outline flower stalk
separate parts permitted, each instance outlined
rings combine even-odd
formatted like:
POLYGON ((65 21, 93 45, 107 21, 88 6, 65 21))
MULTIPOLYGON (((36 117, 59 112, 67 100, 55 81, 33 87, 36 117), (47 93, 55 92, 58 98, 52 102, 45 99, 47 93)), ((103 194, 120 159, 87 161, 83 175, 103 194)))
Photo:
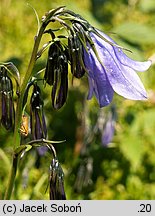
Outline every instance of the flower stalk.
MULTIPOLYGON (((27 71, 24 76, 23 81, 20 87, 20 91, 17 103, 15 119, 15 124, 13 140, 14 146, 14 150, 18 148, 20 145, 20 137, 19 130, 21 122, 22 114, 22 108, 25 90, 30 78, 31 78, 33 71, 34 66, 37 58, 37 54, 40 42, 42 37, 44 33, 44 31, 48 23, 48 21, 51 17, 53 15, 53 11, 51 11, 43 22, 36 37, 35 38, 34 44, 31 56, 28 67, 27 71)), ((6 192, 5 199, 10 199, 12 193, 17 170, 18 159, 13 153, 13 159, 11 171, 7 187, 6 192)))
POLYGON ((11 198, 12 190, 13 192, 14 183, 16 175, 18 164, 18 156, 17 154, 13 154, 13 158, 12 163, 11 171, 7 187, 4 199, 7 200, 9 200, 11 198))

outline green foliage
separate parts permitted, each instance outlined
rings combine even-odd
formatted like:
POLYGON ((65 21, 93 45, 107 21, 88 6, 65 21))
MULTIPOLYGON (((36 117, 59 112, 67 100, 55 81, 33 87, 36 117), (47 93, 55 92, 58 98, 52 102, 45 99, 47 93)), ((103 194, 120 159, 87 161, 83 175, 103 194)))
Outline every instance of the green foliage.
POLYGON ((142 44, 144 45, 155 44, 154 36, 155 34, 155 29, 153 29, 150 25, 150 27, 146 24, 142 24, 134 22, 125 22, 120 25, 113 30, 118 34, 124 39, 134 44, 142 44))
MULTIPOLYGON (((50 88, 43 92, 45 108, 45 112, 48 123, 49 139, 56 140, 65 140, 67 142, 55 145, 59 159, 65 174, 65 186, 68 199, 155 199, 155 122, 155 68, 153 59, 152 68, 144 74, 140 75, 142 77, 144 84, 147 88, 149 99, 144 102, 139 102, 127 101, 120 97, 115 95, 115 103, 118 113, 115 135, 112 143, 105 149, 101 144, 101 138, 97 132, 88 147, 88 152, 84 155, 80 154, 81 150, 84 146, 84 130, 82 122, 84 117, 84 99, 87 92, 87 82, 85 78, 81 80, 75 80, 72 87, 70 78, 69 94, 66 106, 57 112, 51 109, 50 94, 50 88), (92 159, 93 163, 92 168, 92 173, 85 185, 79 184, 75 185, 80 164, 85 164, 88 157, 92 159)), ((126 1, 121 0, 117 1, 112 0, 107 1, 87 0, 73 1, 65 0, 41 1, 29 0, 29 3, 35 8, 40 18, 47 11, 61 5, 65 5, 70 9, 82 15, 91 23, 95 26, 107 32, 115 32, 117 35, 109 33, 119 44, 133 51, 132 58, 144 60, 154 55, 155 45, 155 39, 154 41, 155 30, 153 26, 155 22, 154 8, 154 0, 126 1), (135 1, 135 5, 130 3, 135 1)), ((28 63, 33 43, 34 37, 37 31, 37 22, 33 11, 30 7, 26 5, 27 1, 9 0, 0 1, 0 42, 0 61, 12 61, 17 67, 23 76, 28 63)), ((32 149, 29 154, 27 154, 21 159, 19 171, 16 180, 14 199, 48 199, 48 181, 49 165, 51 161, 50 155, 46 153, 45 157, 39 157, 36 150, 32 149)), ((11 158, 12 146, 10 145, 12 140, 12 133, 7 133, 1 126, 0 131, 0 200, 4 195, 6 186, 11 165, 11 158)), ((97 116, 100 109, 94 98, 91 102, 86 102, 89 112, 87 123, 90 127, 91 131, 97 120, 97 116)), ((45 68, 47 53, 42 55, 42 58, 35 67, 36 71, 45 68)))
POLYGON ((154 12, 155 11, 155 7, 154 0, 141 0, 140 3, 140 9, 145 12, 154 12))

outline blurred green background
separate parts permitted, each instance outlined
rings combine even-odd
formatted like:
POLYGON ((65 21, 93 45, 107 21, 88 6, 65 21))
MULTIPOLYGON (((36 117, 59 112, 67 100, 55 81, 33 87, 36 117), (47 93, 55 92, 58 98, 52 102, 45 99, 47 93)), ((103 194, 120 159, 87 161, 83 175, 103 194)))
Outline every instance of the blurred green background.
MULTIPOLYGON (((11 61, 16 65, 23 75, 26 70, 29 60, 33 44, 34 37, 37 31, 37 21, 34 12, 27 4, 31 4, 36 10, 40 19, 48 10, 65 4, 69 9, 80 14, 90 22, 94 26, 99 28, 109 35, 119 44, 133 51, 127 54, 136 60, 141 60, 152 59, 153 65, 147 72, 139 74, 148 92, 148 100, 144 102, 138 101, 129 101, 115 94, 113 104, 115 104, 117 115, 117 120, 115 126, 115 134, 112 143, 107 147, 103 147, 101 143, 101 135, 93 128, 96 124, 98 115, 101 111, 105 116, 111 106, 100 109, 95 99, 84 102, 88 91, 87 79, 75 80, 73 87, 70 81, 68 99, 66 105, 58 111, 54 111, 51 106, 50 93, 50 88, 43 91, 45 110, 48 126, 48 138, 52 140, 66 140, 66 142, 55 146, 59 160, 63 168, 65 176, 65 188, 67 199, 143 199, 155 199, 155 0, 116 0, 47 0, 42 1, 30 0, 0 0, 0 61, 3 62, 11 61)), ((43 157, 39 157, 36 150, 32 150, 21 159, 20 168, 16 179, 15 190, 12 199, 48 199, 48 181, 49 165, 51 161, 51 157, 48 153, 43 157)), ((5 190, 11 165, 12 141, 12 134, 7 132, 0 126, 0 200, 4 196, 5 190)), ((47 53, 45 53, 36 65, 35 70, 39 70, 46 66, 47 53)))

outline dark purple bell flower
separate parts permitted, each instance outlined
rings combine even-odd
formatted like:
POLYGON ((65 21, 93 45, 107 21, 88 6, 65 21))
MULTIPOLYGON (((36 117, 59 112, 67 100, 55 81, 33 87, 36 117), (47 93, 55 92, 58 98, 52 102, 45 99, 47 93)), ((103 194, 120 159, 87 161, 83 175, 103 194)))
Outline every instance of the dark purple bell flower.
POLYGON ((48 56, 45 72, 44 78, 46 82, 50 85, 53 85, 55 77, 55 72, 60 66, 59 62, 58 61, 59 55, 60 57, 62 50, 63 52, 63 48, 60 42, 61 41, 56 41, 56 42, 50 45, 48 52, 48 56))
POLYGON ((43 110, 43 101, 41 97, 41 94, 39 86, 36 84, 34 84, 34 87, 33 92, 31 98, 31 103, 30 101, 31 107, 30 117, 31 133, 34 140, 37 139, 46 138, 47 134, 47 129, 46 125, 45 118, 43 110))
POLYGON ((148 97, 145 89, 140 79, 135 71, 145 71, 151 66, 151 61, 147 61, 143 62, 135 61, 131 59, 123 52, 121 48, 117 47, 116 43, 109 37, 102 32, 96 29, 96 33, 90 31, 90 36, 95 46, 96 51, 98 55, 98 58, 95 54, 90 43, 87 43, 88 51, 84 50, 84 62, 88 72, 89 90, 88 99, 92 99, 94 93, 101 107, 108 106, 106 105, 110 104, 113 98, 114 90, 118 94, 128 99, 135 100, 144 100, 148 97))
POLYGON ((8 75, 7 74, 7 70, 6 72, 5 68, 0 68, 0 119, 1 123, 5 128, 7 130, 12 129, 14 126, 14 121, 15 115, 14 111, 13 94, 13 87, 12 82, 8 75))
POLYGON ((69 56, 71 67, 71 73, 73 74, 73 78, 75 76, 76 78, 80 78, 84 76, 85 72, 84 68, 83 67, 84 63, 83 62, 83 47, 80 41, 78 36, 78 32, 75 33, 77 34, 72 35, 69 37, 68 38, 68 42, 69 56))
POLYGON ((52 104, 53 108, 55 109, 59 109, 63 106, 67 99, 68 87, 68 65, 67 58, 64 52, 63 51, 59 57, 58 56, 57 62, 58 66, 55 70, 54 79, 54 81, 51 94, 52 104))
POLYGON ((47 83, 52 86, 51 97, 52 101, 52 105, 54 109, 59 109, 63 106, 67 99, 68 87, 68 52, 66 48, 67 47, 64 47, 60 41, 55 41, 52 45, 51 43, 48 53, 48 58, 46 67, 45 72, 44 78, 47 83))
POLYGON ((66 200, 66 197, 64 187, 64 179, 63 181, 64 176, 63 171, 58 160, 55 158, 54 158, 51 163, 50 168, 50 192, 49 190, 50 196, 50 200, 66 200))

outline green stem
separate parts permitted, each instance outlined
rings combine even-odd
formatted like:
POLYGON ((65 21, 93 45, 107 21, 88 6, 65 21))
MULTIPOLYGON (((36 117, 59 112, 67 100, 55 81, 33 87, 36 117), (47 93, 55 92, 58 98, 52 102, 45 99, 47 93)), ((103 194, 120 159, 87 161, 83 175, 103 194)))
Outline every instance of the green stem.
POLYGON ((18 155, 14 154, 13 157, 13 159, 11 171, 10 175, 9 182, 5 195, 4 199, 7 200, 9 200, 11 197, 12 192, 14 184, 14 182, 16 174, 18 163, 18 155))
POLYGON ((20 145, 20 137, 19 130, 21 122, 22 112, 22 107, 24 95, 25 90, 28 82, 31 77, 34 65, 35 65, 36 59, 37 54, 40 42, 41 39, 44 31, 45 27, 42 25, 38 34, 35 39, 35 41, 31 57, 28 67, 27 71, 23 79, 23 81, 20 90, 20 95, 19 99, 17 103, 16 113, 15 122, 14 139, 14 149, 18 148, 20 145))
MULTIPOLYGON (((20 87, 20 95, 17 102, 16 112, 15 119, 15 125, 13 141, 14 141, 14 152, 20 145, 20 137, 19 130, 21 122, 22 116, 22 108, 24 95, 26 87, 32 75, 33 69, 37 58, 37 54, 40 42, 43 34, 46 27, 50 21, 51 18, 54 14, 55 13, 59 11, 62 11, 64 7, 60 7, 55 10, 51 10, 46 17, 42 24, 36 37, 35 36, 35 40, 28 68, 25 75, 23 79, 23 81, 20 87)), ((10 177, 9 180, 6 191, 5 199, 10 199, 11 195, 13 190, 14 182, 16 175, 18 159, 15 156, 15 152, 13 155, 13 160, 10 177)))
MULTIPOLYGON (((32 74, 33 68, 35 63, 38 50, 39 46, 44 30, 46 26, 42 25, 38 34, 35 39, 35 41, 32 53, 28 67, 27 71, 24 78, 23 77, 23 82, 20 89, 20 95, 18 99, 16 110, 15 121, 15 125, 13 141, 14 141, 14 152, 20 145, 20 137, 19 130, 21 122, 22 114, 22 107, 24 95, 25 90, 28 82, 32 74)), ((13 157, 13 161, 10 175, 9 180, 6 191, 5 198, 6 199, 10 199, 11 195, 13 190, 14 182, 16 175, 18 160, 15 156, 14 154, 13 157)))

